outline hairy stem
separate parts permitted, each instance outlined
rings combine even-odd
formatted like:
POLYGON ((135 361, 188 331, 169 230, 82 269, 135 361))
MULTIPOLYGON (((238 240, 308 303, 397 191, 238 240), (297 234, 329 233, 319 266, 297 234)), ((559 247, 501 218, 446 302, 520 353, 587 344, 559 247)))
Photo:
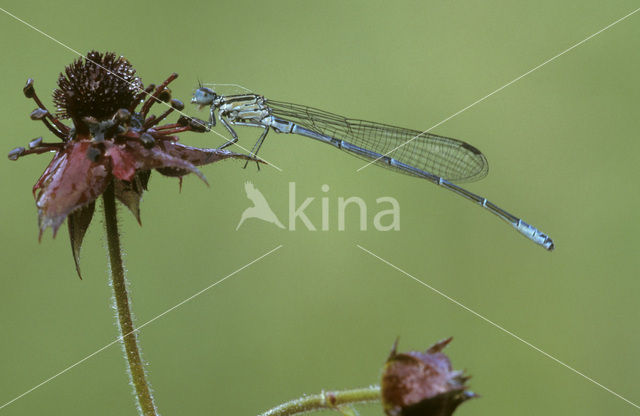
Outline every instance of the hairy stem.
POLYGON ((117 308, 117 313, 121 335, 125 350, 130 372, 131 379, 142 415, 147 416, 156 416, 157 414, 149 386, 146 380, 144 369, 139 350, 132 320, 125 279, 119 236, 113 183, 111 183, 103 195, 105 222, 111 271, 112 284, 117 308))
POLYGON ((376 402, 381 400, 380 386, 370 386, 370 387, 338 391, 324 392, 320 394, 307 396, 284 403, 261 414, 258 416, 287 416, 301 413, 325 410, 327 409, 341 411, 341 408, 354 404, 376 402))

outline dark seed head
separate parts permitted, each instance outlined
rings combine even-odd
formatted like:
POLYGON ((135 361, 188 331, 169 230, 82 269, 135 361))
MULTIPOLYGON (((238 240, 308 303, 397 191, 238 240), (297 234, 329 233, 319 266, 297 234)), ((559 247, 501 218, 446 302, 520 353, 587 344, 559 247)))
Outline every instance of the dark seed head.
POLYGON ((120 108, 130 108, 134 102, 139 90, 142 86, 140 79, 135 75, 135 70, 124 57, 118 57, 113 53, 101 53, 93 51, 87 54, 86 58, 80 58, 66 68, 64 74, 60 74, 58 81, 58 88, 54 92, 54 100, 61 118, 72 118, 76 123, 86 116, 91 116, 98 120, 110 119, 120 108))

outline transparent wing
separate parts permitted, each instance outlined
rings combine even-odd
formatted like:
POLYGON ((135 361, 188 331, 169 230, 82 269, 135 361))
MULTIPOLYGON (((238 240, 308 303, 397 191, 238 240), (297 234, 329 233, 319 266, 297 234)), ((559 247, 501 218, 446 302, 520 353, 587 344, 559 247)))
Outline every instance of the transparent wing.
MULTIPOLYGON (((272 115, 291 121, 317 133, 346 141, 365 149, 384 155, 394 150, 388 155, 400 162, 454 182, 473 181, 480 179, 488 173, 488 163, 484 155, 475 147, 465 142, 455 139, 403 128, 362 120, 347 118, 321 110, 297 104, 268 100, 267 105, 272 111, 272 115)), ((397 170, 387 164, 379 163, 379 165, 397 170)), ((356 155, 365 159, 372 160, 362 155, 356 155)), ((412 174, 404 170, 400 172, 412 174)))

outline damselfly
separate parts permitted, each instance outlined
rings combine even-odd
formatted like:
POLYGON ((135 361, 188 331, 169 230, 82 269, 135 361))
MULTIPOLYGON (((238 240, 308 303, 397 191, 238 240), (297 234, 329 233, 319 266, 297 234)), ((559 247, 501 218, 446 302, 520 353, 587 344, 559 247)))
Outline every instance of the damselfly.
POLYGON ((219 148, 224 148, 236 142, 239 138, 231 126, 249 126, 262 128, 263 132, 251 150, 252 156, 256 155, 270 130, 280 133, 293 133, 326 143, 383 167, 428 180, 478 204, 508 223, 529 239, 548 250, 554 250, 554 243, 547 235, 484 198, 454 184, 458 181, 473 181, 484 177, 488 171, 488 163, 485 157, 477 148, 460 140, 364 120, 351 119, 307 106, 272 100, 256 94, 218 95, 212 89, 202 86, 195 91, 191 102, 203 107, 210 106, 209 128, 216 125, 216 115, 232 137, 219 148))

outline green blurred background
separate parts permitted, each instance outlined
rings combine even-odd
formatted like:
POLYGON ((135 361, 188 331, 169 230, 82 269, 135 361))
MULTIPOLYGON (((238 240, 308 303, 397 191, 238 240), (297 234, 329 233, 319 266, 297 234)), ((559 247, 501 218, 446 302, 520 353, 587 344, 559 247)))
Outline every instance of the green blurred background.
MULTIPOLYGON (((143 228, 122 208, 121 223, 136 322, 140 325, 277 246, 284 247, 142 329, 140 337, 150 379, 162 415, 253 415, 302 394, 378 383, 382 364, 396 335, 402 349, 423 349, 439 339, 455 336, 448 352, 455 367, 472 373, 471 387, 483 397, 461 406, 459 415, 638 414, 638 410, 357 248, 364 247, 638 404, 640 260, 639 181, 640 13, 619 24, 437 128, 435 133, 465 139, 482 150, 490 160, 490 176, 468 187, 552 235, 558 248, 552 254, 534 245, 492 215, 427 182, 372 167, 355 174, 362 161, 301 137, 270 134, 261 154, 284 170, 243 168, 241 163, 229 162, 204 167, 210 188, 194 177, 186 177, 181 194, 176 180, 154 174, 142 205, 143 228), (319 228, 321 215, 320 197, 330 198, 330 231, 283 230, 254 218, 235 231, 241 212, 250 205, 243 188, 246 181, 254 182, 286 225, 289 182, 295 181, 298 198, 316 197, 306 214, 319 228), (372 226, 376 197, 393 196, 401 205, 401 231, 378 232, 372 226), (355 210, 347 216, 347 231, 337 231, 337 198, 361 196, 369 206, 368 231, 360 231, 355 210)), ((163 80, 173 70, 181 76, 172 86, 175 97, 187 102, 198 82, 238 83, 266 96, 321 108, 341 114, 423 130, 433 125, 635 9, 637 1, 505 1, 327 2, 70 2, 7 2, 1 6, 79 52, 110 50, 128 57, 146 84, 163 80)), ((50 159, 49 154, 0 163, 2 284, 1 289, 0 406, 116 338, 101 217, 97 215, 82 248, 83 282, 76 277, 65 228, 54 241, 49 230, 38 244, 36 212, 30 189, 50 159)), ((36 89, 48 106, 58 73, 77 55, 5 14, 0 14, 2 124, 5 152, 40 135, 53 140, 42 124, 28 120, 34 105, 21 92, 27 77, 34 77, 36 89)), ((0 415, 63 414, 136 414, 120 346, 114 345, 1 410, 0 415)), ((216 135, 184 134, 182 143, 213 147, 222 142, 216 135)), ((240 144, 250 148, 259 132, 240 128, 240 144)), ((378 406, 362 406, 363 415, 381 415, 378 406)), ((187 113, 204 119, 208 113, 187 105, 187 113)))

